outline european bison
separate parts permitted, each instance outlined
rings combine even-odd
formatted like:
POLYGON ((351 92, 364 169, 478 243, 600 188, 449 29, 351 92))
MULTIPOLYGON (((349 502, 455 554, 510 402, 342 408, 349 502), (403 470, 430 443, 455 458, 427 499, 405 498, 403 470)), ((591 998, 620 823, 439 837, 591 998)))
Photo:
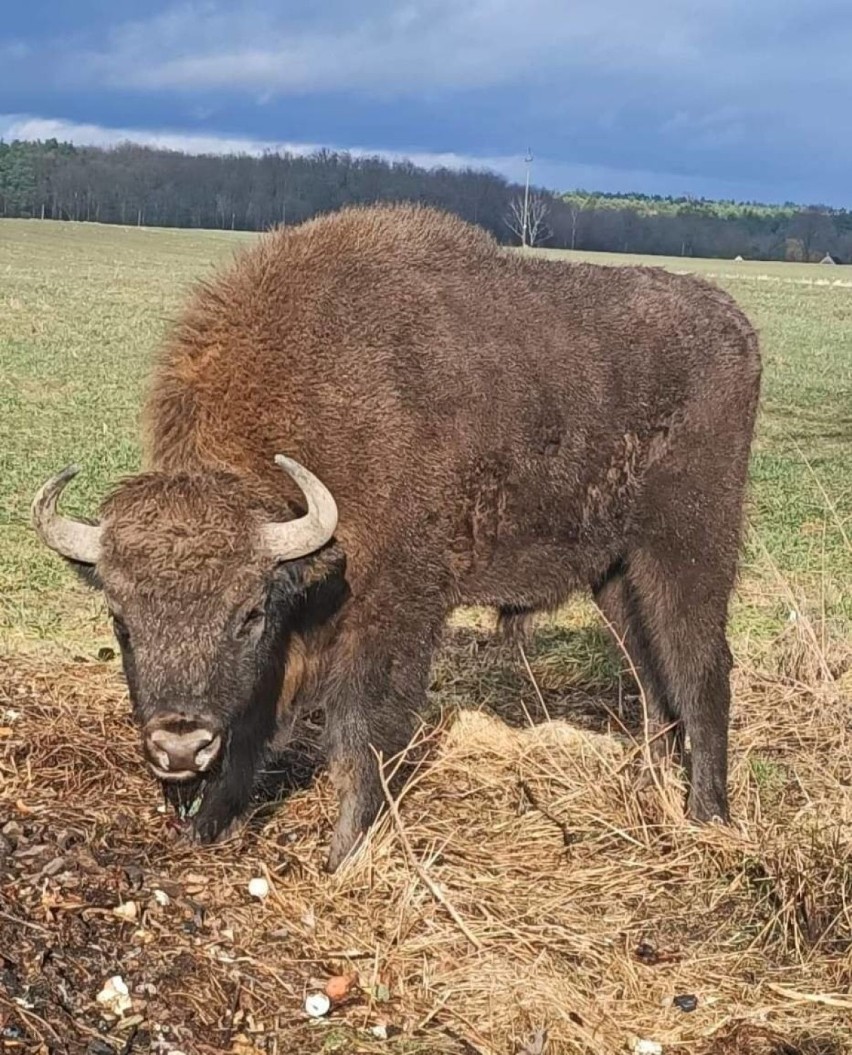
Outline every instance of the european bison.
POLYGON ((298 709, 325 707, 327 756, 340 807, 327 867, 335 869, 376 816, 383 799, 374 749, 389 757, 406 747, 426 695, 430 662, 448 611, 461 604, 495 606, 510 627, 535 611, 554 608, 577 589, 590 589, 623 639, 644 684, 655 730, 679 725, 692 741, 691 816, 725 818, 730 664, 724 624, 737 563, 746 472, 759 392, 760 360, 755 332, 729 296, 703 281, 654 269, 545 262, 507 253, 481 230, 429 208, 399 206, 349 209, 266 235, 217 280, 199 287, 159 358, 145 409, 146 471, 121 483, 103 504, 99 525, 61 518, 55 504, 74 467, 46 483, 33 504, 40 537, 103 590, 113 618, 146 759, 163 782, 205 780, 193 832, 202 842, 219 838, 246 810, 258 766, 273 740, 282 742, 298 709))

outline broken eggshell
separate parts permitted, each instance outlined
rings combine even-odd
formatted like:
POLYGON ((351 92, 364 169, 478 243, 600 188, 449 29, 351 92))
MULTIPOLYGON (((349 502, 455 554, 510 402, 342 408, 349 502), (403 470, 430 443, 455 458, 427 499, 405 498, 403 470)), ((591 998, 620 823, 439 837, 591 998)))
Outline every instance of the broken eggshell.
POLYGON ((317 992, 309 994, 306 998, 304 1005, 306 1013, 313 1018, 321 1018, 328 1014, 331 1008, 331 999, 324 993, 317 992))
POLYGON ((108 979, 101 990, 97 995, 96 1000, 105 1010, 117 1017, 122 1017, 126 1011, 130 1010, 132 1006, 132 1000, 130 996, 128 987, 121 976, 117 975, 108 979))

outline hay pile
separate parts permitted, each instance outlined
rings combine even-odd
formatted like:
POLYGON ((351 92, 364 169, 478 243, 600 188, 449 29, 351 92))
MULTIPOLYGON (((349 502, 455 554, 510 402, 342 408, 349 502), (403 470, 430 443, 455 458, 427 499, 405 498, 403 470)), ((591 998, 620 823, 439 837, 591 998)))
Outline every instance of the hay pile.
MULTIPOLYGON (((582 729, 559 719, 517 729, 487 712, 455 711, 428 736, 428 759, 358 857, 335 877, 321 872, 334 801, 325 778, 258 817, 249 829, 223 847, 202 850, 186 845, 159 805, 156 788, 142 769, 116 664, 45 665, 9 657, 0 665, 0 1046, 7 1052, 271 1053, 358 1052, 547 1055, 627 1052, 638 1037, 690 1055, 838 1055, 852 1051, 852 702, 833 684, 806 685, 738 673, 732 778, 736 824, 729 830, 691 827, 682 817, 682 791, 673 772, 637 791, 638 749, 626 735, 582 729), (326 1018, 309 1020, 303 998, 337 975, 357 973, 357 983, 326 1018), (95 998, 114 974, 129 990, 122 1016, 111 1015, 95 998), (259 901, 246 890, 252 877, 266 877, 271 893, 259 901)), ((439 680, 458 694, 452 648, 439 668, 439 680)), ((468 640, 461 641, 458 670, 470 671, 468 640)))

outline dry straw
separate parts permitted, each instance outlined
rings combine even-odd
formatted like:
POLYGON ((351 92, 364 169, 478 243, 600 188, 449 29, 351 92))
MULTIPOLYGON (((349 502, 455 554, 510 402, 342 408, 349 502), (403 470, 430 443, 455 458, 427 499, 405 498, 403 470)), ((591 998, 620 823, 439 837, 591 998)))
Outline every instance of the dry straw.
POLYGON ((838 676, 848 658, 812 654, 819 636, 798 626, 794 645, 809 661, 795 672, 737 669, 732 763, 733 826, 694 827, 682 816, 683 781, 672 767, 643 782, 642 724, 612 702, 594 712, 594 693, 562 708, 535 656, 523 665, 486 647, 470 629, 453 631, 436 674, 436 701, 447 713, 422 740, 423 756, 408 784, 353 860, 331 878, 321 868, 335 805, 324 776, 274 809, 263 808, 246 831, 217 849, 192 848, 158 809, 157 790, 142 771, 122 685, 112 666, 81 662, 48 667, 18 658, 0 661, 0 900, 0 1019, 9 1051, 149 1051, 473 1053, 615 1053, 644 1038, 689 1055, 838 1055, 852 1050, 852 796, 852 704, 838 676), (303 997, 331 976, 357 970, 360 984, 325 1020, 308 1021, 303 997), (94 997, 115 973, 127 980, 135 1006, 124 1022, 103 1022, 94 997), (267 878, 271 893, 261 901, 247 896, 247 883, 255 875, 267 878), (111 910, 131 899, 139 916, 128 923, 111 910), (457 710, 461 698, 484 700, 490 710, 457 710), (696 996, 696 1010, 682 1011, 672 999, 696 996))

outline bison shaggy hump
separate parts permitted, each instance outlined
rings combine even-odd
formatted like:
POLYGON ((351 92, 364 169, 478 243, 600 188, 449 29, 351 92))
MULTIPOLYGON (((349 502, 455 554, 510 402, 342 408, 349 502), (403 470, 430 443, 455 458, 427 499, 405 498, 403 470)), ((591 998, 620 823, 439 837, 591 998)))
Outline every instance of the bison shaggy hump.
POLYGON ((726 611, 736 572, 747 465, 759 391, 760 363, 755 332, 729 296, 704 281, 655 269, 552 262, 506 252, 481 230, 429 208, 398 206, 349 209, 266 235, 218 278, 198 288, 157 362, 145 410, 146 472, 110 495, 97 528, 62 520, 55 515, 56 481, 36 503, 44 538, 99 581, 115 614, 134 706, 149 763, 165 782, 200 781, 203 794, 194 829, 202 839, 216 838, 244 813, 263 753, 285 742, 295 714, 322 705, 326 712, 325 748, 341 804, 328 864, 335 868, 369 826, 383 800, 375 752, 389 756, 405 748, 425 699, 430 662, 447 613, 460 603, 495 606, 510 633, 535 611, 553 608, 578 589, 591 590, 629 653, 647 695, 651 735, 659 748, 688 733, 693 753, 689 808, 696 819, 725 818, 730 655, 725 638, 726 611), (282 472, 273 459, 281 452, 293 458, 282 472))

